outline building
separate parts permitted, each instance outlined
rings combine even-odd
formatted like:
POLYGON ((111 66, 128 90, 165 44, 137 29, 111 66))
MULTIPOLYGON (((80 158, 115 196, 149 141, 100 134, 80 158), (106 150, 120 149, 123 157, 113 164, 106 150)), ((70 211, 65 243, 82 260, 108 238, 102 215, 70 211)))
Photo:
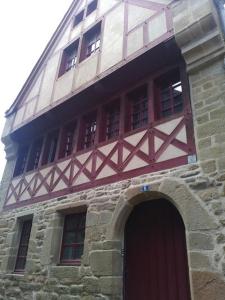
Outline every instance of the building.
POLYGON ((1 194, 0 239, 0 299, 47 300, 107 300, 159 299, 166 300, 225 300, 225 205, 225 90, 223 1, 197 0, 172 1, 168 0, 81 0, 73 2, 13 104, 6 113, 6 123, 2 138, 6 150, 7 162, 2 181, 1 194))

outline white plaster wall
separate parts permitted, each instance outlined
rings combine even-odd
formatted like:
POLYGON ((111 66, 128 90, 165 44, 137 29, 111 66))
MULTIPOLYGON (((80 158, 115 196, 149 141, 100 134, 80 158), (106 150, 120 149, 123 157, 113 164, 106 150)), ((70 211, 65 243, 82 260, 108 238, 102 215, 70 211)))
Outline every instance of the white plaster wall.
POLYGON ((74 73, 75 68, 72 68, 72 69, 64 74, 60 77, 59 77, 55 83, 53 98, 53 101, 56 101, 61 98, 64 97, 71 92, 72 88, 72 85, 74 73))
POLYGON ((161 36, 165 33, 167 32, 166 17, 164 12, 161 14, 160 14, 151 20, 150 21, 148 24, 148 28, 149 42, 151 42, 155 40, 161 36))
POLYGON ((71 33, 70 40, 74 40, 74 39, 78 38, 81 33, 82 27, 82 22, 73 28, 71 33))
POLYGON ((75 76, 74 86, 73 89, 77 89, 78 88, 82 85, 93 79, 96 75, 97 69, 98 60, 99 56, 99 52, 96 52, 91 56, 78 65, 77 70, 77 72, 75 76))
POLYGON ((43 71, 42 71, 39 76, 35 79, 35 82, 33 86, 31 87, 30 91, 26 97, 24 101, 24 102, 28 102, 31 99, 35 97, 39 94, 40 86, 41 86, 41 82, 43 75, 43 71))
POLYGON ((62 34, 61 35, 61 36, 56 45, 53 53, 54 54, 66 45, 69 41, 70 34, 71 30, 71 23, 69 23, 62 34))
POLYGON ((127 46, 127 54, 128 56, 132 54, 144 46, 143 31, 143 26, 139 27, 135 30, 134 30, 128 35, 127 46))
POLYGON ((13 126, 14 128, 18 126, 22 123, 23 119, 23 115, 25 110, 25 106, 22 106, 18 111, 17 109, 16 115, 13 126))
POLYGON ((103 0, 99 0, 99 7, 98 16, 100 17, 104 14, 115 5, 119 3, 120 2, 122 1, 120 0, 109 0, 111 1, 103 0))
POLYGON ((36 102, 38 98, 36 97, 34 98, 29 102, 27 103, 25 113, 23 120, 24 121, 28 119, 33 116, 35 108, 36 102))
POLYGON ((101 72, 105 71, 106 70, 116 64, 122 60, 123 52, 123 42, 124 20, 124 7, 125 7, 124 3, 121 3, 120 5, 108 14, 107 15, 105 19, 105 24, 103 34, 102 48, 101 63, 101 72))
POLYGON ((84 23, 84 29, 88 28, 90 26, 95 22, 97 14, 97 10, 95 10, 95 11, 90 14, 90 15, 85 18, 84 23))
POLYGON ((42 85, 40 93, 40 96, 38 101, 37 112, 48 106, 50 103, 53 89, 54 83, 56 76, 60 55, 60 53, 57 53, 57 54, 50 58, 46 67, 46 68, 42 85))
POLYGON ((136 26, 142 23, 151 16, 154 15, 156 11, 145 8, 140 7, 136 5, 133 5, 129 4, 128 7, 128 31, 129 31, 136 26))

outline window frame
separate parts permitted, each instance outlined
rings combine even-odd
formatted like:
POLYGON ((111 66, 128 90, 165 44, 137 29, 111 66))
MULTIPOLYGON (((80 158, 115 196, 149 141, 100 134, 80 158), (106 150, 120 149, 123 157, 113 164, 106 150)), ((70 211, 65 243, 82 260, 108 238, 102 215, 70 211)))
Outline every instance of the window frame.
POLYGON ((97 11, 98 4, 98 0, 94 0, 92 1, 87 5, 86 16, 87 17, 92 14, 96 9, 97 11))
POLYGON ((82 211, 80 212, 74 212, 69 214, 65 214, 64 216, 63 225, 63 231, 61 243, 60 252, 60 259, 59 264, 62 265, 79 265, 81 264, 81 260, 84 250, 85 235, 86 225, 86 215, 87 215, 86 211, 82 211), (71 218, 76 218, 76 216, 80 217, 82 219, 81 221, 83 225, 83 227, 78 230, 75 231, 75 236, 76 235, 82 231, 83 237, 82 242, 65 243, 66 233, 70 232, 74 232, 73 230, 67 230, 66 232, 66 227, 68 219, 71 218), (76 249, 77 245, 81 245, 83 247, 82 252, 82 253, 79 258, 73 259, 63 259, 64 251, 65 248, 70 248, 76 249))
POLYGON ((77 26, 84 20, 85 16, 85 11, 84 9, 82 10, 76 15, 75 15, 73 23, 73 28, 75 28, 77 26))
POLYGON ((73 154, 75 146, 77 131, 77 121, 76 119, 74 120, 70 120, 72 121, 68 122, 62 126, 60 136, 59 142, 59 146, 58 159, 62 159, 68 157, 73 154), (67 142, 67 132, 69 131, 73 132, 72 133, 71 149, 70 148, 69 153, 65 153, 67 152, 66 148, 68 143, 67 142))
MULTIPOLYGON (((78 148, 77 146, 78 151, 81 150, 86 150, 92 148, 95 144, 97 136, 98 119, 97 118, 97 110, 94 110, 83 116, 81 118, 80 125, 78 143, 78 148), (85 126, 89 123, 95 123, 94 127, 95 125, 94 135, 91 130, 91 143, 92 144, 86 145, 85 138, 89 134, 86 134, 87 126, 85 126)), ((92 125, 89 126, 92 127, 92 125)))
POLYGON ((43 166, 48 165, 52 163, 56 160, 57 156, 58 149, 59 145, 59 128, 52 130, 46 135, 45 142, 43 146, 43 152, 41 158, 41 166, 43 166), (52 157, 53 155, 53 159, 52 157), (52 148, 53 147, 55 148, 52 148))
POLYGON ((74 41, 69 45, 65 48, 63 50, 61 57, 60 65, 58 74, 58 78, 62 76, 74 68, 75 68, 78 62, 78 58, 79 44, 80 43, 79 40, 81 39, 78 39, 74 41), (71 62, 68 61, 71 60, 71 62), (66 65, 69 64, 68 66, 66 65))
POLYGON ((21 224, 20 236, 18 249, 17 250, 16 261, 15 259, 14 273, 24 273, 25 271, 27 260, 27 258, 29 247, 30 238, 33 222, 32 218, 28 218, 30 219, 23 220, 21 224), (26 228, 25 225, 28 226, 28 232, 29 230, 27 241, 26 239, 26 243, 22 244, 22 240, 23 240, 26 228), (26 260, 24 262, 24 266, 22 269, 18 268, 17 267, 21 258, 26 260), (25 249, 26 254, 25 255, 21 255, 19 254, 20 252, 22 247, 25 247, 26 251, 25 249))
POLYGON ((157 77, 155 77, 153 82, 154 90, 153 92, 154 94, 153 100, 154 104, 154 116, 156 121, 158 121, 166 119, 183 112, 186 106, 187 89, 184 80, 184 75, 181 68, 177 67, 169 70, 168 71, 161 74, 157 77), (181 98, 180 105, 181 103, 181 108, 179 111, 175 111, 175 105, 176 107, 175 100, 174 102, 175 97, 172 90, 175 84, 176 83, 180 83, 181 88, 181 92, 180 93, 181 98), (169 106, 167 110, 163 110, 163 106, 162 105, 163 103, 161 94, 162 90, 169 90, 169 98, 164 102, 169 101, 169 106), (165 85, 167 86, 166 87, 162 87, 163 83, 161 82, 164 80, 166 84, 167 80, 169 83, 165 85), (172 112, 167 115, 164 115, 163 112, 169 110, 172 112), (175 81, 174 85, 173 81, 175 81))
POLYGON ((101 47, 101 43, 102 37, 101 38, 102 30, 102 22, 100 21, 87 31, 83 34, 81 44, 81 48, 79 62, 80 63, 87 59, 87 58, 91 56, 98 51, 100 51, 101 47), (94 47, 94 49, 90 51, 87 49, 90 48, 91 46, 91 49, 93 45, 94 47))

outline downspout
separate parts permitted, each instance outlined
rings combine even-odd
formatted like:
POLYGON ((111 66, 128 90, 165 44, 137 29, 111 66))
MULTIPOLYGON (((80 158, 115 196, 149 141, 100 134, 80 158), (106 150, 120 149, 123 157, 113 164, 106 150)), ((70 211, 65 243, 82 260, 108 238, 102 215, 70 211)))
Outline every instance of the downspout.
POLYGON ((224 40, 225 38, 225 0, 213 0, 217 10, 219 16, 222 29, 224 40))

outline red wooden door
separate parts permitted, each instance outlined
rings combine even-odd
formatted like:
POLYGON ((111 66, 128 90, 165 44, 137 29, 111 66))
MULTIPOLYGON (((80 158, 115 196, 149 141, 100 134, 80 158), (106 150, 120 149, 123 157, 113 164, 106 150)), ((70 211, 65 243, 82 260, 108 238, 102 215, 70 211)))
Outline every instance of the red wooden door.
POLYGON ((128 219, 125 229, 124 291, 124 296, 125 300, 191 300, 190 294, 185 234, 185 230, 183 222, 176 208, 168 201, 162 199, 142 203, 135 208, 128 219))

